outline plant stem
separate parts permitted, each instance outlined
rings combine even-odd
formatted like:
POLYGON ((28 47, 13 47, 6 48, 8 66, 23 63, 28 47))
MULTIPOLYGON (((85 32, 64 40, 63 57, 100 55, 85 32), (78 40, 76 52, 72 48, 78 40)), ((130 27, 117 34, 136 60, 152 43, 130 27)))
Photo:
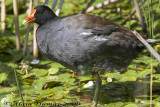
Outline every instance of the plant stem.
POLYGON ((1 3, 1 23, 2 33, 6 32, 5 31, 5 30, 6 22, 5 24, 6 14, 5 1, 6 0, 2 0, 1 3))
POLYGON ((142 27, 142 29, 145 33, 146 31, 146 27, 142 16, 141 13, 139 4, 137 0, 134 0, 134 3, 136 10, 138 18, 139 21, 142 27))
POLYGON ((13 8, 14 12, 15 24, 15 28, 16 42, 16 48, 19 53, 20 51, 20 40, 19 27, 18 13, 18 0, 13 0, 13 8))
MULTIPOLYGON (((132 18, 131 14, 129 14, 129 30, 131 30, 131 16, 132 18)), ((129 9, 129 13, 132 13, 131 12, 131 2, 133 1, 129 1, 130 5, 129 9)))
MULTIPOLYGON (((34 30, 33 43, 33 53, 34 59, 37 59, 38 57, 38 48, 36 38, 36 31, 38 27, 38 26, 35 22, 34 26, 34 30)), ((34 5, 37 6, 38 6, 38 0, 34 0, 34 5)))
MULTIPOLYGON (((14 61, 13 63, 14 67, 14 71, 16 82, 18 89, 18 91, 21 96, 21 101, 24 103, 23 97, 21 93, 20 87, 17 76, 15 65, 14 61)), ((24 105, 23 104, 23 106, 24 106, 24 105)))
POLYGON ((152 84, 153 86, 152 81, 153 81, 152 74, 153 66, 152 68, 153 64, 152 60, 153 62, 152 57, 152 53, 151 55, 151 68, 150 81, 150 107, 152 107, 152 84))
MULTIPOLYGON (((152 74, 153 66, 152 68, 153 64, 153 59, 151 54, 151 69, 150 82, 150 107, 152 107, 152 88, 153 82, 152 84, 153 81, 152 74)), ((153 10, 152 0, 151 1, 151 5, 150 3, 151 7, 151 12, 150 10, 151 14, 150 12, 151 18, 151 27, 150 25, 151 33, 151 37, 153 38, 154 37, 153 24, 154 19, 153 10)))
MULTIPOLYGON (((27 27, 26 32, 26 36, 24 40, 23 54, 24 57, 26 54, 27 46, 29 33, 30 28, 30 24, 28 24, 27 27)), ((30 15, 32 10, 33 0, 30 0, 29 7, 29 14, 27 15, 30 15)))
POLYGON ((57 0, 54 0, 53 4, 52 5, 52 10, 54 10, 56 6, 57 2, 57 0))
POLYGON ((58 8, 55 13, 58 17, 59 16, 62 6, 64 2, 64 0, 61 0, 61 1, 58 8))

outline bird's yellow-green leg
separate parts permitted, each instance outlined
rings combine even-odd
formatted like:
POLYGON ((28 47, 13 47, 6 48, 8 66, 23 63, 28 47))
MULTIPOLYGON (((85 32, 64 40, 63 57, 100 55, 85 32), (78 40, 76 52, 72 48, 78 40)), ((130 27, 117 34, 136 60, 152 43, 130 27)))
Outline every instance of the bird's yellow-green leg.
POLYGON ((94 73, 91 74, 96 78, 96 82, 95 86, 96 84, 95 91, 93 101, 94 104, 92 105, 95 107, 97 107, 98 102, 99 98, 99 95, 102 82, 100 76, 99 77, 98 72, 94 73))

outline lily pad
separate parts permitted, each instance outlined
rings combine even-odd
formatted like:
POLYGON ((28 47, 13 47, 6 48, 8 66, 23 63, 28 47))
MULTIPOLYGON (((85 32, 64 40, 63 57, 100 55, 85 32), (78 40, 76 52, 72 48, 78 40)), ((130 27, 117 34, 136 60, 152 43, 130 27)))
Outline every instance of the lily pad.
POLYGON ((122 102, 118 102, 114 103, 106 104, 105 107, 123 107, 124 105, 124 103, 122 102))
POLYGON ((0 73, 0 83, 7 79, 8 74, 6 73, 0 73))
POLYGON ((40 92, 41 91, 44 84, 44 83, 38 81, 34 81, 32 84, 32 89, 33 87, 36 91, 36 93, 40 92))
POLYGON ((113 73, 109 73, 108 72, 107 77, 118 79, 122 78, 121 77, 121 76, 120 72, 115 72, 113 73))
POLYGON ((138 105, 134 104, 128 104, 123 107, 138 107, 138 105))
POLYGON ((40 77, 44 76, 48 74, 48 70, 40 69, 34 69, 33 68, 32 73, 33 71, 36 77, 40 77))
POLYGON ((50 75, 51 73, 52 75, 57 73, 59 70, 59 68, 51 68, 48 70, 50 75))
POLYGON ((136 80, 138 76, 137 72, 135 71, 131 71, 133 70, 129 71, 124 74, 122 74, 122 76, 120 80, 121 82, 128 81, 136 81, 136 80))

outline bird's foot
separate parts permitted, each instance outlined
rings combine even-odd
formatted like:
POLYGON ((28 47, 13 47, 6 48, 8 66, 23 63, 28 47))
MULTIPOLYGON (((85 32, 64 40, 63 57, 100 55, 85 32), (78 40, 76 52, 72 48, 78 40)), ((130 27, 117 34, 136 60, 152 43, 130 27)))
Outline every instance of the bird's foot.
POLYGON ((99 102, 93 101, 92 102, 92 103, 91 107, 105 107, 103 105, 99 104, 97 103, 99 102))
POLYGON ((92 106, 90 107, 97 107, 97 102, 96 101, 92 101, 92 106))

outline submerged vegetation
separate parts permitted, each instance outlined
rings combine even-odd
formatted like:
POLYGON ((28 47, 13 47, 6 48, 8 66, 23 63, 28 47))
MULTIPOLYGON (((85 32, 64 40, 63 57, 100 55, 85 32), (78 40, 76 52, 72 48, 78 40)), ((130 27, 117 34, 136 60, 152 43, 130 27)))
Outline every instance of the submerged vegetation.
MULTIPOLYGON (((89 106, 92 104, 92 100, 94 92, 94 79, 89 72, 84 73, 83 76, 77 76, 74 72, 55 62, 50 60, 43 55, 39 54, 38 60, 41 62, 34 60, 32 48, 33 34, 33 23, 30 27, 29 38, 27 45, 27 55, 23 56, 23 49, 21 48, 20 52, 17 52, 16 48, 15 35, 14 16, 13 11, 13 5, 12 1, 6 0, 6 27, 5 32, 0 34, 0 101, 0 105, 5 105, 5 102, 9 102, 16 105, 22 103, 27 104, 32 104, 36 106, 55 106, 53 104, 58 104, 63 106, 70 105, 89 106)), ((146 48, 141 53, 137 59, 135 59, 127 69, 121 72, 111 72, 101 73, 102 85, 100 96, 99 104, 103 106, 110 107, 134 107, 151 106, 160 107, 160 64, 150 53, 146 48)), ((140 1, 141 6, 140 8, 142 16, 146 25, 147 32, 143 30, 137 16, 137 13, 130 15, 135 9, 134 2, 129 0, 115 0, 116 2, 105 5, 101 8, 98 8, 88 13, 107 18, 119 24, 122 24, 127 28, 131 30, 136 30, 142 35, 147 38, 151 38, 157 41, 151 44, 154 49, 160 54, 160 0, 143 0, 146 1, 143 5, 140 1), (127 17, 129 17, 128 21, 124 23, 127 17)), ((64 17, 80 13, 86 6, 89 2, 89 0, 65 0, 60 13, 59 17, 64 17)), ((27 26, 22 25, 23 20, 28 16, 28 10, 29 0, 19 0, 19 18, 20 40, 20 47, 22 47, 24 42, 27 26)), ((91 5, 93 6, 104 1, 105 0, 97 0, 91 5)), ((48 6, 51 7, 53 0, 48 0, 48 6)), ((44 0, 39 0, 39 4, 43 4, 44 0)), ((57 5, 55 10, 59 7, 57 5)), ((58 0, 58 4, 61 2, 58 0)), ((25 105, 30 106, 32 105, 25 105)))

